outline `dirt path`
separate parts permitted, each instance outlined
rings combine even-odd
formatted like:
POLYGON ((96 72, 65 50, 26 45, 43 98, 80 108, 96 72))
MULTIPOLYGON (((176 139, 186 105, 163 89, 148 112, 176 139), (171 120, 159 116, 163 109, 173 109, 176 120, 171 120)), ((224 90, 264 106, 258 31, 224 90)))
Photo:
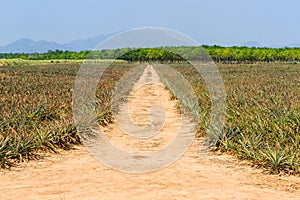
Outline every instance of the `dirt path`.
MULTIPOLYGON (((155 172, 143 174, 127 174, 109 168, 96 161, 87 151, 84 147, 76 147, 76 150, 63 152, 59 155, 52 155, 42 160, 30 162, 10 171, 4 171, 0 176, 0 199, 128 199, 300 199, 300 178, 296 177, 274 176, 263 174, 260 170, 252 168, 245 162, 238 161, 231 156, 225 155, 220 156, 211 154, 199 160, 199 146, 201 141, 195 139, 191 146, 182 157, 170 166, 155 172)), ((155 151, 166 145, 174 138, 174 134, 178 128, 179 113, 174 107, 176 102, 170 100, 168 91, 158 82, 158 84, 150 84, 142 86, 133 94, 128 103, 131 117, 135 124, 142 126, 149 125, 150 119, 148 115, 150 106, 158 103, 165 108, 167 120, 161 133, 148 140, 142 141, 123 134, 117 126, 113 124, 105 129, 106 136, 118 147, 132 152, 139 151, 155 151)), ((151 67, 146 70, 140 81, 158 81, 154 71, 151 67)))

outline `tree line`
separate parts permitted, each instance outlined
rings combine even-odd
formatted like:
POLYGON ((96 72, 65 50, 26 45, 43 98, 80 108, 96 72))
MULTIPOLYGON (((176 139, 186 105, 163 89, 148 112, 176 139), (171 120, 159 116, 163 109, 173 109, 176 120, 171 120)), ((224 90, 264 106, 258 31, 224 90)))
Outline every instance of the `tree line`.
POLYGON ((243 63, 266 62, 300 62, 300 48, 262 48, 232 47, 210 46, 186 47, 173 47, 151 48, 122 48, 114 50, 80 51, 81 52, 63 51, 59 50, 51 51, 51 50, 45 53, 0 53, 0 58, 11 59, 16 58, 30 60, 46 60, 65 59, 78 60, 90 58, 91 59, 121 59, 130 62, 183 62, 186 60, 191 60, 195 61, 200 60, 205 60, 209 61, 211 57, 216 63, 243 63))

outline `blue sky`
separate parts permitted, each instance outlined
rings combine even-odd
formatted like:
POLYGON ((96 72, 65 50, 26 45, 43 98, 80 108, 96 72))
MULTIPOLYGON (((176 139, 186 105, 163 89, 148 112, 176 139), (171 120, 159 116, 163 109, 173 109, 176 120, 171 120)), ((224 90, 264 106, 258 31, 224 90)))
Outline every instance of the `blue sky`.
POLYGON ((36 40, 49 40, 61 43, 70 41, 76 39, 87 38, 102 34, 115 32, 121 30, 142 27, 164 27, 176 30, 184 33, 192 37, 202 44, 238 45, 248 41, 257 41, 264 45, 284 45, 290 43, 300 43, 300 1, 298 0, 223 0, 153 0, 149 1, 143 0, 110 0, 108 1, 98 0, 4 0, 1 3, 1 30, 0 45, 2 46, 21 38, 30 38, 36 40))

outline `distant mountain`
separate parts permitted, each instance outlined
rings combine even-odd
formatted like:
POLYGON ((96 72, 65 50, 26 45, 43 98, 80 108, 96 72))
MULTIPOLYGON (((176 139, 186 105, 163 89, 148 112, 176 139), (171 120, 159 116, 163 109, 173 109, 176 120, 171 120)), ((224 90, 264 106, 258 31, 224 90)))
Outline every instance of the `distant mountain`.
POLYGON ((189 38, 185 37, 179 33, 173 32, 167 29, 148 28, 146 29, 136 29, 133 31, 126 32, 122 34, 117 35, 108 41, 104 41, 99 49, 113 49, 130 47, 141 48, 146 48, 166 46, 194 46, 197 44, 189 38))
MULTIPOLYGON (((91 50, 95 48, 102 42, 108 38, 123 31, 119 31, 114 33, 106 34, 99 35, 91 38, 74 40, 67 43, 61 44, 54 42, 42 40, 36 41, 30 39, 24 38, 18 40, 5 46, 0 46, 0 53, 35 53, 33 52, 42 53, 46 52, 49 50, 57 50, 55 49, 73 51, 91 50)), ((158 42, 157 44, 154 44, 154 46, 171 46, 174 44, 178 44, 174 38, 170 38, 169 35, 162 35, 164 34, 156 35, 149 31, 142 34, 147 34, 151 37, 156 37, 158 42)), ((127 40, 132 39, 132 38, 126 38, 126 33, 125 36, 121 35, 121 36, 114 39, 118 41, 111 41, 110 40, 109 47, 113 46, 114 42, 118 45, 115 46, 122 46, 127 47, 127 40)), ((137 41, 137 44, 144 46, 148 46, 150 47, 147 40, 144 40, 144 37, 139 38, 139 33, 135 36, 129 35, 132 37, 137 41)), ((252 47, 265 47, 256 41, 249 41, 242 44, 241 46, 252 47)), ((300 47, 300 43, 291 43, 284 46, 279 45, 275 45, 267 46, 272 48, 289 47, 300 47)), ((104 42, 103 46, 106 47, 106 45, 104 42)))
POLYGON ((33 52, 42 53, 46 52, 49 50, 57 50, 55 49, 64 50, 75 51, 90 50, 94 49, 97 45, 106 39, 117 33, 121 32, 119 30, 119 32, 107 34, 99 35, 98 36, 86 39, 80 39, 69 42, 68 43, 60 44, 54 42, 42 40, 36 41, 30 39, 24 38, 18 40, 14 42, 2 47, 0 45, 0 52, 3 53, 35 53, 33 52))
POLYGON ((253 48, 251 47, 262 47, 262 46, 259 42, 255 41, 249 41, 242 44, 242 46, 253 48))
POLYGON ((297 47, 300 48, 300 43, 291 43, 289 44, 285 47, 289 47, 293 48, 297 47))
POLYGON ((281 48, 288 47, 293 48, 297 47, 300 48, 300 43, 290 43, 286 45, 276 45, 278 44, 267 45, 265 46, 259 43, 260 42, 252 41, 248 41, 250 42, 246 42, 242 44, 242 46, 251 47, 249 48, 254 47, 261 47, 276 48, 281 48))
POLYGON ((35 41, 30 39, 24 38, 22 38, 8 45, 1 48, 0 47, 1 52, 11 53, 9 52, 16 53, 21 53, 26 52, 24 53, 42 52, 46 52, 49 50, 60 49, 64 50, 63 46, 54 42, 44 41, 46 40, 35 41))
MULTIPOLYGON (((74 40, 68 43, 63 44, 64 47, 70 51, 74 51, 89 50, 93 49, 103 41, 108 38, 112 36, 117 33, 111 33, 111 34, 98 35, 98 36, 86 39, 82 39, 74 40)), ((116 32, 118 33, 120 32, 116 32)))

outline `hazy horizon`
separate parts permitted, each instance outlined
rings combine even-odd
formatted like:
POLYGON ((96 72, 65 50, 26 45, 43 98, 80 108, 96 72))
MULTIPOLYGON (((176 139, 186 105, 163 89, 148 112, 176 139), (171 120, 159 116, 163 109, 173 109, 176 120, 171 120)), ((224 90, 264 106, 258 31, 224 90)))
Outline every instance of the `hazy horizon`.
POLYGON ((116 32, 122 30, 129 30, 133 28, 146 27, 163 27, 179 31, 192 37, 201 44, 227 46, 240 45, 246 42, 253 41, 257 42, 265 46, 275 45, 282 46, 293 43, 300 43, 298 20, 300 17, 298 10, 300 3, 295 0, 288 0, 284 2, 274 1, 269 0, 261 1, 256 0, 250 1, 241 1, 233 0, 223 1, 217 0, 203 1, 189 0, 182 2, 166 0, 162 1, 155 0, 150 2, 143 2, 135 0, 127 1, 104 1, 88 0, 84 1, 76 0, 70 0, 60 1, 56 0, 46 1, 33 1, 35 0, 21 1, 14 0, 2 2, 3 9, 0 15, 3 20, 2 25, 2 32, 0 40, 0 46, 4 46, 21 38, 28 38, 34 40, 43 40, 52 41, 60 44, 69 42, 73 40, 89 38, 102 34, 107 34, 116 32))

